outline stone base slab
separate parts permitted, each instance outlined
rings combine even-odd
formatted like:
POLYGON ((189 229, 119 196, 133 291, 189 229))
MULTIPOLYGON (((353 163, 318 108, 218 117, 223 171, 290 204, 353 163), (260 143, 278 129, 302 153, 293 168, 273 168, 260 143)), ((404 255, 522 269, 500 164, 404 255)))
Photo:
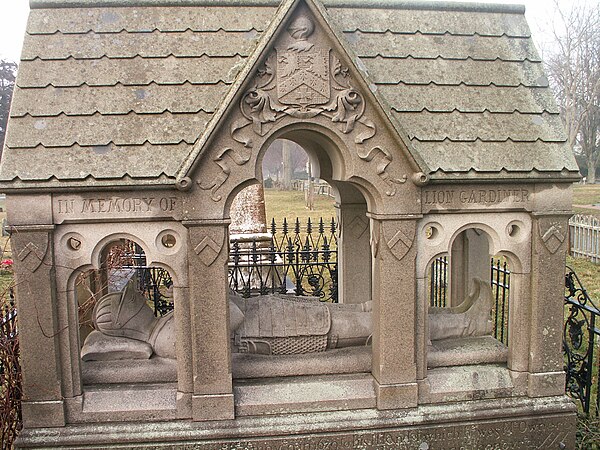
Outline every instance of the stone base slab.
POLYGON ((53 427, 62 427, 66 424, 65 415, 65 407, 63 401, 22 401, 22 413, 24 426, 29 427, 38 427, 42 426, 53 427))
POLYGON ((530 373, 528 377, 528 394, 532 397, 543 397, 557 395, 557 393, 563 392, 565 384, 565 374, 564 370, 559 372, 537 373, 530 373))
POLYGON ((250 416, 254 415, 310 412, 376 408, 376 398, 371 374, 357 374, 353 375, 310 377, 288 377, 275 379, 268 383, 254 380, 234 383, 235 410, 236 416, 250 416))
POLYGON ((226 421, 196 422, 191 421, 73 425, 62 428, 24 429, 17 443, 18 448, 168 448, 179 447, 205 450, 250 449, 331 449, 338 448, 373 449, 437 449, 468 448, 549 449, 574 449, 576 425, 574 404, 567 397, 547 397, 540 399, 518 398, 495 400, 483 400, 441 405, 427 405, 400 411, 379 411, 372 409, 240 418, 226 421))

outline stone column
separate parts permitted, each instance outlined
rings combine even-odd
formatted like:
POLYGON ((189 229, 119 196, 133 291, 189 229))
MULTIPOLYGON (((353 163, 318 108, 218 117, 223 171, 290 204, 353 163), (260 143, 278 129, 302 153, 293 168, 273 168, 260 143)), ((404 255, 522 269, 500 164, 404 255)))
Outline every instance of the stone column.
POLYGON ((231 220, 230 231, 230 235, 247 234, 263 234, 267 232, 264 190, 262 183, 258 183, 247 187, 238 193, 232 203, 230 210, 230 216, 231 220))
POLYGON ((229 316, 227 294, 227 270, 228 250, 227 229, 228 221, 197 220, 182 223, 189 229, 189 248, 188 252, 190 299, 192 365, 193 377, 192 417, 195 421, 229 419, 234 419, 234 402, 232 390, 230 343, 228 328, 229 316))
POLYGON ((8 219, 12 227, 11 243, 14 260, 18 317, 19 337, 23 383, 23 420, 25 428, 65 426, 65 415, 61 378, 59 343, 60 334, 68 330, 60 330, 57 324, 57 315, 54 264, 53 233, 51 206, 51 197, 47 195, 20 197, 7 196, 8 219))
POLYGON ((507 366, 510 371, 513 382, 520 395, 526 395, 527 390, 529 359, 529 347, 531 315, 531 275, 529 272, 523 273, 511 267, 510 282, 509 315, 509 332, 508 336, 509 342, 509 352, 507 366))
POLYGON ((370 300, 372 295, 371 270, 369 220, 366 216, 366 203, 353 204, 337 203, 339 223, 338 254, 338 289, 340 303, 359 303, 370 300))
POLYGON ((191 407, 194 390, 194 362, 192 341, 190 331, 192 329, 190 295, 190 290, 188 286, 173 286, 173 296, 176 302, 174 311, 175 319, 176 348, 177 362, 177 382, 178 386, 177 409, 177 417, 181 419, 188 419, 192 417, 191 407))
POLYGON ((450 284, 451 288, 450 303, 446 306, 458 306, 468 296, 472 279, 477 276, 483 280, 488 280, 490 276, 490 264, 489 243, 484 233, 474 229, 468 229, 463 232, 457 237, 453 243, 450 256, 450 284))
POLYGON ((382 410, 415 407, 417 403, 418 391, 416 380, 415 341, 416 282, 415 275, 416 245, 413 245, 416 231, 416 222, 415 218, 382 220, 371 217, 371 240, 373 259, 373 309, 374 319, 372 372, 376 382, 377 408, 382 410))
POLYGON ((264 190, 262 183, 258 183, 247 187, 238 193, 232 203, 230 210, 231 223, 229 227, 229 240, 232 247, 236 246, 241 252, 241 257, 238 263, 244 279, 248 281, 251 288, 259 289, 269 281, 268 273, 270 269, 270 263, 271 255, 269 251, 272 244, 272 235, 267 230, 264 190), (254 247, 257 252, 252 252, 254 247), (263 271, 262 265, 266 266, 263 271))
POLYGON ((540 397, 564 394, 565 375, 563 368, 562 340, 564 317, 564 285, 565 257, 568 241, 568 219, 571 213, 532 213, 533 218, 532 229, 531 303, 530 341, 529 358, 529 397, 540 397))

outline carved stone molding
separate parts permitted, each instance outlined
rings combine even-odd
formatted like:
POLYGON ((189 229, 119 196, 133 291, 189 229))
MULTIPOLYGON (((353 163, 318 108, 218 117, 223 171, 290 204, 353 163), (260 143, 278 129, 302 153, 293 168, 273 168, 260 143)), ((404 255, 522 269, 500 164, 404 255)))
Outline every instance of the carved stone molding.
POLYGON ((356 86, 349 69, 332 48, 315 37, 315 23, 309 16, 301 15, 292 21, 287 29, 287 35, 280 36, 274 48, 256 72, 249 87, 241 95, 236 119, 231 122, 229 132, 232 139, 238 144, 223 148, 213 160, 221 170, 211 181, 198 181, 200 188, 211 191, 211 199, 217 203, 223 199, 217 192, 229 178, 232 168, 246 164, 251 158, 255 138, 267 136, 279 121, 287 117, 302 120, 324 118, 333 126, 337 126, 341 133, 350 135, 357 147, 356 151, 359 158, 373 165, 377 174, 387 185, 386 195, 395 196, 398 185, 406 183, 407 175, 399 178, 391 176, 387 169, 393 159, 392 154, 381 146, 371 145, 369 149, 362 147, 377 134, 377 125, 365 115, 366 105, 365 97, 356 86))
POLYGON ((220 168, 221 172, 217 174, 213 180, 207 183, 204 183, 198 180, 199 187, 204 190, 211 190, 211 199, 216 202, 219 202, 222 198, 222 196, 217 194, 217 190, 227 181, 231 172, 231 168, 228 159, 232 161, 236 166, 241 166, 247 163, 251 157, 251 150, 245 149, 236 150, 229 148, 222 149, 213 160, 220 168))
POLYGON ((356 215, 347 227, 350 232, 351 237, 357 241, 365 232, 368 228, 369 222, 365 217, 361 215, 356 215))
POLYGON ((401 178, 394 178, 386 170, 389 165, 392 161, 392 155, 385 149, 375 145, 369 152, 365 153, 358 152, 359 158, 367 162, 370 162, 374 160, 378 161, 376 168, 376 171, 379 176, 390 188, 386 191, 386 195, 393 196, 396 194, 396 185, 403 184, 407 181, 407 176, 405 175, 401 178))
POLYGON ((373 259, 377 258, 379 251, 380 242, 381 234, 381 225, 379 221, 371 221, 372 226, 371 227, 370 241, 372 256, 373 259))
POLYGON ((349 72, 332 49, 311 41, 315 26, 311 18, 302 15, 291 22, 287 30, 292 40, 286 44, 278 46, 273 50, 255 76, 252 85, 242 96, 239 107, 243 118, 234 123, 231 128, 231 136, 246 147, 252 147, 252 139, 240 133, 250 125, 252 132, 260 136, 266 135, 275 123, 287 116, 299 119, 307 119, 319 116, 325 117, 338 124, 342 133, 347 134, 353 132, 358 124, 362 125, 363 130, 355 136, 355 143, 362 143, 374 136, 376 132, 376 125, 369 119, 364 117, 365 107, 364 97, 355 87, 349 72))

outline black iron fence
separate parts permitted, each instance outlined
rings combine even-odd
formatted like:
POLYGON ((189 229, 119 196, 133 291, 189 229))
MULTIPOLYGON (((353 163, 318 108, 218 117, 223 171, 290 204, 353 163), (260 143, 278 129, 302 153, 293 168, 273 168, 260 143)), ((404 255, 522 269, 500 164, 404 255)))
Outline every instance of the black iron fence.
POLYGON ((448 256, 443 256, 435 259, 431 264, 429 288, 430 292, 430 306, 437 307, 445 307, 446 303, 448 284, 448 256))
POLYGON ((566 315, 563 336, 563 347, 565 356, 566 390, 567 394, 578 401, 582 410, 587 416, 600 417, 600 398, 598 394, 600 387, 599 373, 600 363, 600 351, 598 344, 600 333, 600 311, 596 305, 589 296, 575 272, 568 266, 565 278, 565 310, 566 315))
POLYGON ((245 297, 270 293, 292 293, 296 295, 307 295, 317 297, 324 301, 338 302, 337 275, 337 224, 333 218, 326 222, 321 218, 316 225, 309 219, 304 227, 297 218, 292 226, 285 219, 279 228, 273 218, 270 229, 271 238, 264 241, 255 239, 245 240, 234 240, 231 245, 229 260, 229 288, 245 297))
MULTIPOLYGON (((273 218, 270 227, 270 234, 273 238, 263 239, 255 236, 248 239, 238 239, 231 242, 228 267, 228 276, 229 288, 245 297, 275 293, 284 293, 317 297, 323 301, 338 302, 337 269, 337 237, 338 225, 334 218, 327 220, 320 218, 316 224, 309 218, 304 225, 297 218, 291 225, 285 218, 279 226, 273 218)), ((156 315, 163 315, 173 309, 172 281, 168 271, 155 267, 147 266, 145 256, 141 247, 130 241, 121 255, 126 264, 119 265, 119 269, 135 269, 140 291, 144 292, 153 304, 156 315)))
POLYGON ((494 304, 492 312, 492 316, 494 324, 494 337, 508 346, 508 323, 509 303, 510 281, 510 271, 508 268, 506 259, 500 258, 491 258, 490 267, 490 279, 494 300, 494 304))

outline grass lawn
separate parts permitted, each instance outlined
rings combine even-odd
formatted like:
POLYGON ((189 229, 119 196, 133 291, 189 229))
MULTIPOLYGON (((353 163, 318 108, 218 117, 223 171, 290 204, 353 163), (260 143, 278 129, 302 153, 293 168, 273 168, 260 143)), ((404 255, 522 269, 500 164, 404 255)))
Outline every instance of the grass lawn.
POLYGON ((593 215, 600 218, 600 209, 590 208, 584 207, 589 205, 600 204, 600 184, 589 184, 583 185, 577 184, 574 185, 573 198, 573 204, 578 206, 574 206, 573 209, 576 213, 593 215))
POLYGON ((575 258, 568 256, 566 263, 569 266, 576 272, 583 285, 587 291, 590 297, 599 308, 600 306, 600 266, 582 258, 575 258))
POLYGON ((273 217, 278 225, 282 223, 283 218, 287 218, 288 223, 294 222, 296 218, 300 219, 301 224, 306 224, 308 218, 311 218, 311 222, 317 223, 321 217, 328 222, 337 215, 334 206, 334 198, 322 195, 315 195, 314 202, 314 208, 311 212, 306 206, 304 192, 298 191, 281 191, 273 189, 265 189, 265 201, 267 221, 269 226, 273 217))

